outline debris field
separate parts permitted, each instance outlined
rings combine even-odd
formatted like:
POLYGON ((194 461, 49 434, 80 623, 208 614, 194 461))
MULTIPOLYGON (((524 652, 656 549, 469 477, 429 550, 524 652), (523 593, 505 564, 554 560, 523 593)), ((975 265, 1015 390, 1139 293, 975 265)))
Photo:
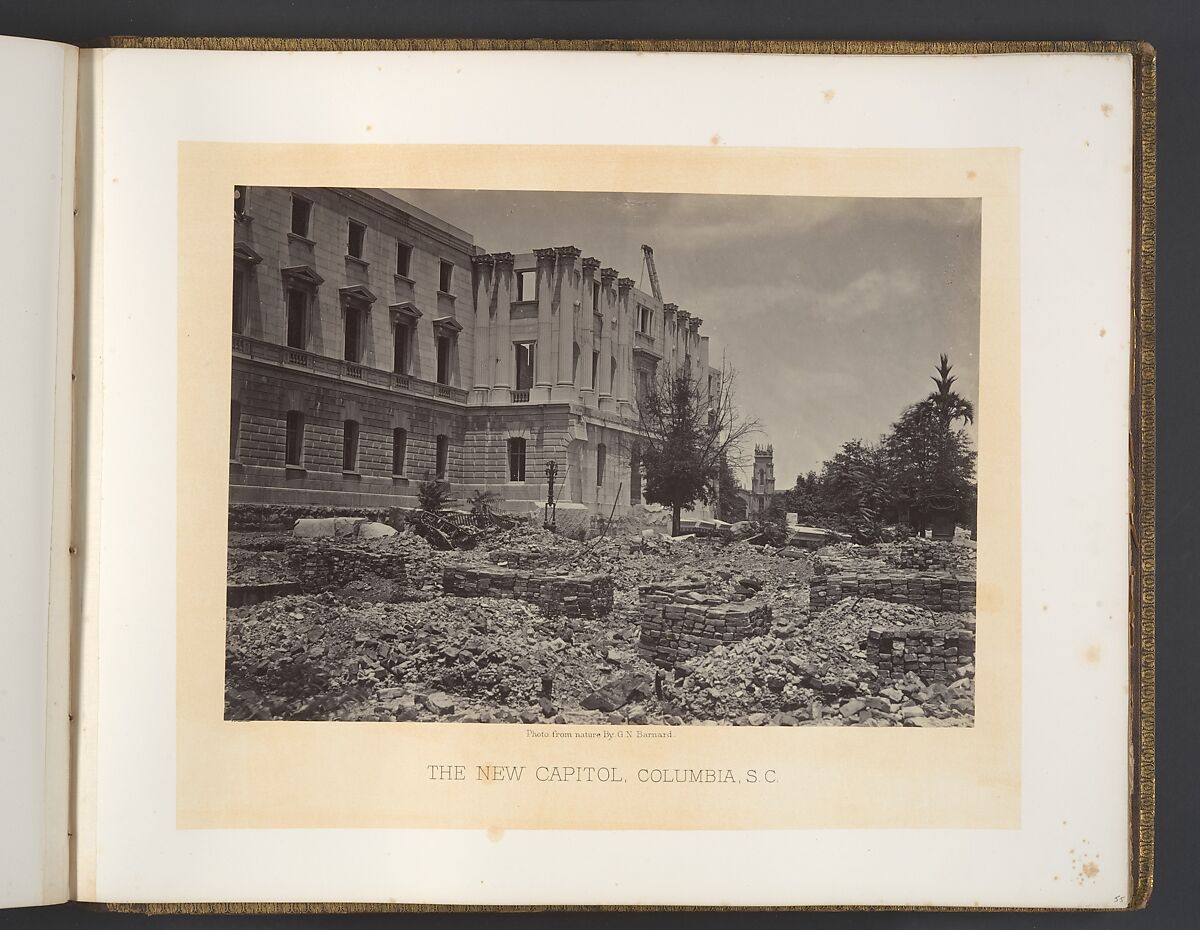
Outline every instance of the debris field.
POLYGON ((404 525, 398 530, 358 517, 334 521, 300 520, 293 529, 242 526, 230 533, 226 655, 226 719, 236 720, 453 721, 479 723, 970 727, 974 720, 974 546, 913 538, 869 547, 840 543, 812 553, 714 537, 673 539, 649 530, 576 541, 528 523, 479 534, 471 549, 437 549, 404 525), (265 592, 260 602, 240 594, 256 585, 265 592), (812 590, 842 594, 830 603, 812 590))

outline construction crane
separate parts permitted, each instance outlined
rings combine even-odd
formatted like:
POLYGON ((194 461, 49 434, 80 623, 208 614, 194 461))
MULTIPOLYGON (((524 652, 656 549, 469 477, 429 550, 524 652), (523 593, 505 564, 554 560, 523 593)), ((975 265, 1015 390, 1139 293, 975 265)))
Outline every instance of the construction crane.
POLYGON ((653 250, 651 246, 647 244, 641 245, 644 255, 644 260, 651 286, 652 292, 656 300, 662 302, 662 294, 653 255, 653 250))

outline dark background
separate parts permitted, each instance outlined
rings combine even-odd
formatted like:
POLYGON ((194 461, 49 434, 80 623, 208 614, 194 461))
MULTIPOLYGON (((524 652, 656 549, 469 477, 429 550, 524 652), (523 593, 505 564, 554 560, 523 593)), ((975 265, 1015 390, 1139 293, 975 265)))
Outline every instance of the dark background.
MULTIPOLYGON (((1155 891, 1147 910, 1131 914, 819 913, 643 913, 371 915, 360 916, 148 917, 102 913, 75 906, 0 912, 0 927, 266 927, 505 926, 674 927, 793 926, 886 927, 1069 926, 1191 927, 1197 925, 1196 799, 1197 737, 1192 677, 1197 670, 1196 563, 1200 556, 1197 419, 1200 384, 1193 355, 1200 346, 1200 320, 1195 308, 1200 250, 1194 223, 1200 143, 1197 98, 1200 87, 1200 5, 1194 0, 1119 0, 1080 2, 1065 0, 822 0, 741 0, 737 3, 714 0, 440 0, 433 2, 318 0, 212 0, 180 3, 155 0, 0 1, 0 33, 87 44, 109 34, 376 37, 1032 40, 1143 39, 1158 49, 1158 586, 1157 727, 1158 805, 1155 891)), ((912 860, 898 839, 894 859, 897 870, 938 870, 939 862, 912 860)), ((647 87, 646 106, 670 106, 647 87)))

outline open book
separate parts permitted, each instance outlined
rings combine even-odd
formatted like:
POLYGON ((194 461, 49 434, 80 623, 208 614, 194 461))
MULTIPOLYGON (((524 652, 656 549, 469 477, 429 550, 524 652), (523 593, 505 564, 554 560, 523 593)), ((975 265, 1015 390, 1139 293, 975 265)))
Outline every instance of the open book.
POLYGON ((1137 908, 1150 894, 1153 803, 1153 51, 1143 46, 828 46, 385 47, 295 51, 129 47, 98 50, 3 38, 0 65, 4 126, 4 328, 12 348, 0 376, 18 425, 4 469, 0 903, 239 903, 1137 908))

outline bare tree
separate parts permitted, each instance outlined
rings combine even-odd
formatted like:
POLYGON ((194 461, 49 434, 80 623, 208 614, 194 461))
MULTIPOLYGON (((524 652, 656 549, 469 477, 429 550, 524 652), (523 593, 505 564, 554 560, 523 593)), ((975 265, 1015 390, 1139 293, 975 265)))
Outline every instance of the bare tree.
POLYGON ((700 502, 713 502, 719 492, 719 481, 722 462, 734 468, 742 464, 741 450, 744 439, 759 429, 757 420, 744 418, 734 403, 734 386, 736 371, 723 360, 720 372, 693 372, 690 365, 664 369, 646 386, 637 399, 639 422, 638 455, 642 466, 645 498, 649 501, 670 506, 672 510, 672 534, 678 536, 681 511, 700 502))

